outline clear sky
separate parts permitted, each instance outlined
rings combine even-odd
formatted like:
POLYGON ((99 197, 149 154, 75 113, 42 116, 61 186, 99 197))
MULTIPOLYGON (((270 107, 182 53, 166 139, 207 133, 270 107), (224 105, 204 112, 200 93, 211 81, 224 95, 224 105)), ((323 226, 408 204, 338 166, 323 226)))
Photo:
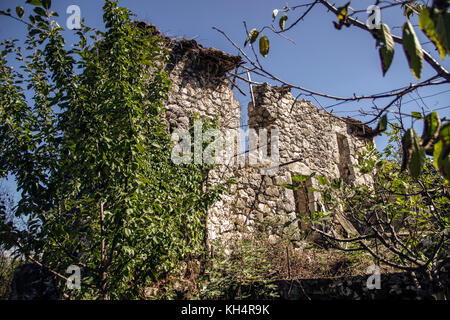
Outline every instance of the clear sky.
MULTIPOLYGON (((259 57, 266 69, 287 81, 313 90, 340 96, 351 96, 381 92, 408 85, 417 82, 410 71, 402 47, 396 44, 396 50, 393 62, 385 77, 382 76, 379 58, 374 39, 366 32, 353 27, 336 30, 331 22, 337 19, 321 5, 317 5, 304 20, 285 34, 297 44, 265 31, 271 42, 270 55, 266 58, 259 57)), ((120 4, 128 8, 137 15, 137 19, 155 24, 159 30, 168 36, 194 39, 206 47, 214 47, 232 54, 237 54, 237 50, 220 34, 211 27, 216 26, 228 34, 236 43, 243 45, 246 36, 243 25, 245 19, 249 28, 259 28, 270 23, 273 9, 282 8, 287 2, 280 0, 229 0, 225 1, 203 0, 166 0, 162 1, 122 0, 120 4)), ((440 115, 450 118, 450 98, 450 86, 443 85, 430 88, 419 89, 419 93, 423 99, 414 94, 405 97, 404 112, 438 109, 440 115)), ((65 26, 67 17, 66 10, 69 5, 78 5, 87 25, 102 29, 102 12, 103 0, 53 0, 53 9, 59 13, 57 20, 61 26, 65 26)), ((20 23, 6 17, 0 16, 0 39, 11 38, 23 38, 25 27, 20 23)), ((401 25, 406 21, 400 9, 387 9, 382 12, 382 21, 389 25, 394 34, 401 35, 401 25)), ((371 107, 371 101, 361 101, 353 104, 347 103, 332 108, 337 115, 357 117, 355 110, 371 107)), ((26 0, 0 0, 0 11, 24 4, 26 0)), ((448 56, 443 62, 437 55, 432 44, 428 43, 423 46, 430 51, 437 60, 450 70, 450 60, 448 56)), ((357 9, 364 9, 376 1, 358 0, 350 4, 357 9)), ((301 14, 303 9, 298 9, 289 13, 288 25, 301 14)), ((433 71, 425 62, 422 79, 426 79, 433 75, 433 71)), ((73 30, 65 33, 68 44, 75 42, 73 30)), ((292 6, 311 2, 311 0, 298 0, 287 3, 292 6)), ((243 106, 247 105, 249 98, 241 95, 237 95, 243 106)), ((328 106, 336 102, 331 100, 318 99, 323 106, 328 106)), ((425 44, 429 40, 416 28, 421 42, 425 44)), ((376 137, 377 146, 384 146, 385 137, 376 137)), ((369 14, 362 12, 356 16, 365 22, 369 14)), ((348 1, 334 0, 337 6, 344 4, 348 1)), ((25 6, 25 16, 29 15, 29 6, 25 6)), ((383 101, 376 102, 383 107, 383 101)), ((409 125, 412 120, 408 120, 405 124, 409 125)))

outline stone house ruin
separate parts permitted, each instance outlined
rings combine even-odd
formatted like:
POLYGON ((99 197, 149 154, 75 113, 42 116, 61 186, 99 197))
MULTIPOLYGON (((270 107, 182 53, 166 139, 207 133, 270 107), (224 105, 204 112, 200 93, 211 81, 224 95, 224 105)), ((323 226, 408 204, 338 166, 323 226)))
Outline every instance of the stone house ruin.
MULTIPOLYGON (((210 181, 222 182, 234 176, 236 182, 207 213, 207 240, 219 239, 227 243, 253 231, 255 223, 269 217, 277 216, 283 221, 294 219, 307 209, 316 210, 320 202, 318 195, 303 188, 295 192, 280 185, 292 183, 293 174, 309 175, 313 172, 331 178, 340 177, 347 182, 358 184, 369 183, 372 177, 358 174, 351 165, 357 162, 356 153, 365 147, 372 138, 365 138, 360 131, 371 129, 356 125, 356 121, 351 122, 318 109, 311 102, 304 100, 298 101, 291 95, 289 87, 272 87, 267 84, 253 86, 253 101, 248 106, 248 127, 256 132, 255 139, 257 146, 260 129, 278 129, 279 160, 280 166, 268 174, 262 174, 262 170, 271 164, 265 163, 251 164, 251 156, 245 156, 238 141, 235 145, 234 151, 238 159, 232 165, 225 163, 217 165, 211 173, 210 181)), ((166 105, 166 118, 171 131, 177 128, 188 128, 190 116, 194 113, 210 119, 219 119, 219 128, 227 139, 226 143, 235 138, 228 135, 229 130, 239 129, 240 125, 241 106, 234 96, 232 86, 225 72, 235 69, 241 62, 240 57, 230 55, 213 48, 204 48, 193 40, 170 41, 171 54, 170 63, 165 67, 173 81, 173 90, 166 105)), ((345 229, 352 227, 337 213, 336 218, 345 229)), ((317 182, 312 178, 308 183, 312 186, 317 182)))

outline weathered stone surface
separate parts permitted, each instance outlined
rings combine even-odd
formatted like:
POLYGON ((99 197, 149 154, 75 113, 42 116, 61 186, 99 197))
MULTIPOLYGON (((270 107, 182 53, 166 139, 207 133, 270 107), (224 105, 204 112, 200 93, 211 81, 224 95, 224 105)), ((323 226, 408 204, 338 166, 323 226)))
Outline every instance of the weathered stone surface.
MULTIPOLYGON (((218 164, 210 175, 211 184, 219 183, 234 176, 237 184, 226 193, 208 212, 207 227, 209 239, 222 238, 225 243, 240 237, 241 232, 237 226, 244 226, 244 214, 246 227, 267 217, 297 210, 296 200, 303 198, 282 185, 292 183, 293 174, 309 175, 314 172, 332 178, 341 177, 352 183, 370 183, 372 178, 355 174, 351 165, 357 163, 356 152, 362 150, 369 140, 355 134, 359 123, 337 117, 317 108, 307 100, 296 101, 287 87, 274 87, 265 84, 253 87, 255 105, 248 104, 248 126, 252 129, 249 139, 254 142, 260 152, 250 152, 243 156, 241 146, 231 147, 232 154, 242 154, 225 163, 218 164), (282 167, 270 159, 262 157, 262 149, 271 150, 260 141, 264 129, 267 133, 267 137, 271 137, 271 129, 278 129, 279 163, 291 163, 282 167)), ((172 41, 171 63, 167 67, 174 89, 166 106, 166 112, 172 131, 176 128, 187 128, 191 115, 196 114, 202 119, 218 120, 220 130, 223 134, 225 146, 233 145, 233 141, 240 141, 238 135, 232 135, 229 130, 240 129, 241 106, 234 96, 232 86, 224 73, 240 63, 240 58, 231 56, 217 50, 204 48, 192 40, 183 40, 178 42, 172 41)), ((315 208, 315 202, 319 199, 316 194, 311 194, 308 208, 315 208)), ((295 220, 295 214, 290 217, 295 220)))

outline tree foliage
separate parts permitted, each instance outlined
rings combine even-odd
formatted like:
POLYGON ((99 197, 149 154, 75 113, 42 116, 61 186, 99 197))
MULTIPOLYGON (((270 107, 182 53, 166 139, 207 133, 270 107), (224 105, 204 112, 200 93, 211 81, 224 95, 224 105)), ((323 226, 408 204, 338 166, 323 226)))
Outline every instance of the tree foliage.
MULTIPOLYGON (((117 5, 117 1, 107 0, 103 8, 104 32, 84 26, 77 31, 78 41, 69 51, 62 35, 63 29, 52 18, 56 13, 50 10, 51 1, 26 1, 34 10, 28 20, 23 20, 23 8, 16 8, 17 19, 27 25, 28 35, 22 48, 16 39, 1 42, 3 49, 0 54, 0 176, 12 174, 16 179, 22 197, 15 210, 16 217, 26 216, 27 224, 26 230, 18 230, 11 221, 2 221, 2 243, 60 275, 62 286, 68 296, 98 298, 135 298, 141 296, 147 285, 170 272, 181 259, 200 252, 203 244, 206 209, 218 194, 218 188, 210 188, 205 181, 209 167, 201 165, 173 165, 170 158, 171 140, 163 120, 163 106, 170 90, 171 83, 163 67, 167 63, 168 52, 162 39, 135 25, 128 10, 117 5), (65 285, 66 268, 75 264, 82 268, 81 290, 68 291, 65 285), (20 69, 14 69, 7 61, 14 57, 20 65, 20 69)), ((12 13, 8 11, 2 14, 12 17, 12 13)))

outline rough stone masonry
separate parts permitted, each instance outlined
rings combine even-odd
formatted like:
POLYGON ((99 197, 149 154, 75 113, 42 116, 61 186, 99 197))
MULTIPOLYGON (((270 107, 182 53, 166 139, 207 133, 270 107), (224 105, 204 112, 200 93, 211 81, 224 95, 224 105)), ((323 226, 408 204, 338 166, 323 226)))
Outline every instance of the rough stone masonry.
MULTIPOLYGON (((364 137, 364 132, 371 129, 358 124, 356 120, 343 119, 319 109, 307 100, 296 101, 291 94, 289 88, 281 87, 274 87, 265 84, 253 87, 254 103, 248 105, 248 126, 256 132, 265 128, 270 136, 270 129, 277 128, 279 135, 279 163, 288 165, 281 166, 271 174, 261 174, 263 167, 267 167, 270 163, 249 164, 249 157, 239 157, 242 161, 231 164, 225 163, 216 166, 210 176, 211 181, 222 182, 231 177, 235 177, 236 184, 229 185, 229 189, 209 211, 207 217, 207 240, 221 239, 225 244, 229 243, 254 230, 255 223, 277 215, 283 223, 293 219, 307 208, 315 211, 321 200, 315 192, 290 190, 280 185, 292 183, 292 175, 297 174, 308 175, 313 172, 331 178, 340 177, 348 183, 361 184, 370 183, 371 176, 358 174, 351 165, 357 163, 356 152, 360 151, 373 139, 364 137)), ((169 46, 171 50, 170 61, 166 68, 173 82, 173 91, 166 106, 166 113, 168 125, 171 131, 177 128, 188 129, 191 114, 219 121, 219 129, 226 135, 227 130, 239 129, 240 125, 241 106, 234 96, 230 80, 226 77, 226 72, 236 68, 241 62, 240 57, 233 56, 212 48, 204 48, 193 40, 171 41, 169 46)), ((274 230, 269 240, 275 240, 283 232, 295 232, 296 224, 290 224, 291 230, 274 230)), ((350 227, 337 213, 336 218, 345 229, 350 227)), ((243 155, 240 144, 237 139, 235 155, 243 155)), ((312 178, 310 187, 314 187, 317 182, 312 178)), ((226 144, 230 140, 236 137, 227 137, 226 144)))

